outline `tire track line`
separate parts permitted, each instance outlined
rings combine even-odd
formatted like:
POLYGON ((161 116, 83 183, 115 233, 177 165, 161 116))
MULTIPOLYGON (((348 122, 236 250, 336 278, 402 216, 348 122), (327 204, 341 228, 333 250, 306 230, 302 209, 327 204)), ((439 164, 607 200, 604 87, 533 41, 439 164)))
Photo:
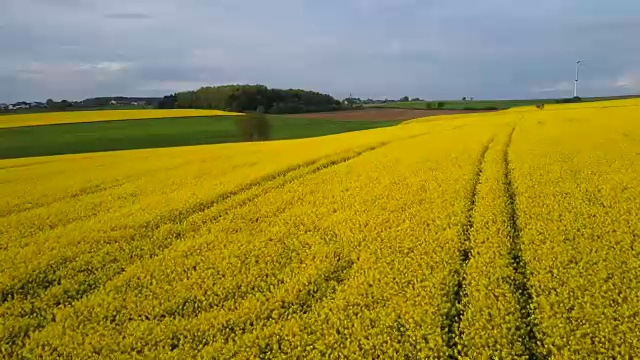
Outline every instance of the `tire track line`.
MULTIPOLYGON (((228 344, 235 338, 254 333, 262 328, 266 329, 274 327, 276 323, 287 320, 296 315, 304 316, 310 313, 320 304, 335 294, 342 285, 348 280, 355 261, 345 255, 337 257, 329 267, 321 271, 299 292, 291 299, 281 299, 276 305, 263 307, 261 311, 247 314, 237 310, 222 315, 226 318, 222 323, 210 326, 206 330, 198 331, 189 338, 182 338, 181 340, 189 340, 199 343, 203 348, 221 340, 228 344), (210 335, 213 330, 214 335, 210 335)), ((180 347, 180 339, 173 341, 169 348, 173 351, 180 347)), ((268 342, 263 345, 267 347, 273 346, 268 342)), ((212 309, 204 309, 204 314, 212 309)), ((202 313, 191 317, 198 318, 202 313)), ((264 294, 269 296, 272 291, 264 294)), ((223 308, 216 311, 224 312, 223 308)))
MULTIPOLYGON (((187 208, 163 214, 135 228, 135 235, 121 242, 126 243, 149 240, 162 227, 169 224, 185 225, 189 219, 231 199, 261 187, 270 187, 265 191, 257 192, 248 196, 233 206, 224 208, 209 219, 208 223, 218 220, 228 213, 247 204, 271 191, 330 167, 352 160, 359 156, 389 144, 385 142, 374 145, 348 155, 327 161, 325 157, 309 161, 289 167, 274 173, 269 174, 236 189, 221 194, 209 200, 199 202, 187 208), (286 177, 300 170, 302 172, 287 179, 286 177)), ((29 292, 21 291, 20 287, 12 290, 10 285, 8 289, 0 289, 0 305, 18 295, 30 299, 29 292)), ((175 234, 175 240, 180 240, 186 236, 186 232, 179 232, 175 234)), ((47 288, 38 288, 39 292, 47 288)), ((110 230, 117 232, 118 228, 110 230)), ((52 282, 55 284, 60 282, 52 282)))
MULTIPOLYGON (((265 176, 238 188, 192 206, 187 209, 163 215, 151 220, 137 228, 134 236, 117 244, 124 246, 128 244, 153 240, 156 232, 166 225, 176 225, 182 229, 174 232, 158 247, 144 256, 144 260, 152 260, 171 248, 176 243, 183 240, 189 235, 195 235, 204 226, 216 221, 233 211, 242 207, 272 191, 319 172, 355 159, 362 155, 384 147, 396 141, 388 141, 378 143, 348 154, 329 160, 334 154, 295 165, 265 176), (218 205, 248 193, 246 197, 208 217, 205 223, 200 223, 198 228, 184 229, 191 218, 207 211, 218 205)), ((27 341, 32 333, 45 327, 56 320, 53 314, 58 307, 44 308, 32 303, 47 295, 51 290, 61 285, 65 268, 57 269, 57 274, 52 277, 50 265, 28 275, 0 290, 0 305, 4 306, 16 299, 31 304, 29 314, 21 313, 22 317, 33 317, 39 319, 36 325, 27 329, 20 329, 19 333, 6 334, 11 338, 9 352, 16 351, 27 341), (32 278, 42 278, 47 280, 35 284, 31 281, 19 281, 32 278)), ((77 288, 62 292, 68 299, 55 299, 55 303, 67 307, 96 291, 109 281, 124 273, 128 267, 135 265, 140 261, 135 258, 119 257, 123 264, 118 269, 97 281, 93 279, 98 275, 85 279, 77 288)), ((411 139, 426 134, 420 134, 396 140, 401 141, 411 139)))
MULTIPOLYGON (((244 194, 248 194, 245 198, 235 204, 222 209, 207 220, 207 224, 220 219, 228 213, 247 204, 256 199, 274 190, 321 171, 350 161, 364 154, 379 149, 392 143, 395 141, 386 141, 377 143, 346 155, 333 154, 294 165, 264 176, 237 188, 219 195, 211 199, 195 203, 187 208, 169 212, 158 216, 140 225, 135 228, 135 235, 126 240, 118 242, 125 243, 149 240, 161 227, 171 224, 180 226, 185 225, 188 220, 217 206, 244 194), (257 191, 251 195, 251 192, 261 188, 268 187, 267 191, 257 191), (296 171, 301 173, 293 175, 296 171)), ((0 305, 14 297, 12 293, 16 292, 28 300, 31 296, 18 287, 10 290, 6 288, 0 290, 0 305)), ((412 139, 427 134, 418 134, 395 140, 400 141, 412 139)), ((174 236, 179 240, 183 239, 186 234, 185 232, 177 232, 174 236)), ((108 232, 116 232, 120 228, 111 228, 108 232)), ((52 281, 54 285, 60 281, 52 281)), ((10 284, 7 288, 13 288, 10 284)), ((161 247, 160 251, 165 250, 161 247)))
POLYGON ((31 211, 33 211, 59 203, 67 201, 72 201, 84 197, 86 197, 113 190, 124 186, 126 183, 122 181, 118 181, 110 184, 102 184, 94 186, 89 186, 81 188, 74 192, 62 198, 55 199, 52 201, 39 203, 28 207, 24 207, 16 209, 7 209, 3 211, 0 211, 0 220, 12 216, 31 211))
POLYGON ((450 300, 448 309, 446 311, 442 329, 447 350, 446 355, 447 359, 458 359, 461 355, 461 323, 466 309, 465 300, 467 296, 466 291, 466 267, 472 255, 471 240, 471 233, 474 226, 474 217, 475 207, 477 200, 477 192, 480 181, 487 152, 494 140, 493 136, 482 148, 477 160, 475 171, 473 175, 471 189, 465 211, 465 218, 460 231, 461 244, 460 255, 459 268, 455 270, 454 275, 455 282, 451 287, 449 296, 450 300))
POLYGON ((511 163, 509 154, 513 136, 516 129, 514 126, 509 135, 503 154, 505 196, 506 197, 508 222, 509 230, 508 235, 510 244, 509 255, 514 277, 510 280, 510 284, 517 300, 519 310, 521 325, 522 346, 525 350, 528 359, 548 359, 549 355, 544 352, 544 345, 540 336, 533 309, 534 299, 529 285, 530 281, 526 264, 522 248, 521 230, 518 224, 517 200, 513 183, 513 178, 511 170, 511 163))
MULTIPOLYGON (((103 183, 83 187, 65 196, 52 199, 48 201, 37 202, 28 207, 4 210, 0 209, 0 220, 16 215, 38 210, 47 207, 56 205, 68 201, 72 201, 122 188, 128 184, 134 179, 139 178, 139 174, 133 174, 128 176, 103 183)), ((45 231, 51 231, 58 228, 65 227, 86 218, 74 220, 66 223, 60 223, 43 225, 39 228, 34 228, 33 231, 23 236, 30 236, 45 231)), ((154 169, 144 173, 144 176, 148 177, 154 174, 165 171, 164 167, 159 169, 154 169)), ((12 181, 12 183, 18 181, 12 181)))
MULTIPOLYGON (((48 201, 44 201, 36 203, 29 207, 16 209, 0 210, 0 220, 15 215, 21 214, 26 212, 33 211, 61 203, 71 201, 121 188, 136 180, 142 175, 145 177, 149 177, 154 174, 166 171, 166 168, 158 168, 142 173, 132 174, 125 177, 113 180, 108 182, 82 187, 62 197, 52 199, 48 201)), ((57 224, 50 226, 45 230, 50 231, 81 220, 76 220, 69 223, 57 224)), ((36 232, 40 232, 43 230, 39 230, 36 232)))
MULTIPOLYGON (((212 199, 200 202, 191 206, 187 209, 172 213, 159 217, 145 226, 145 231, 148 225, 152 227, 159 222, 161 224, 183 222, 194 216, 205 212, 219 204, 255 190, 267 187, 266 191, 260 191, 235 205, 230 207, 224 211, 225 214, 235 209, 239 208, 264 195, 276 189, 281 188, 289 184, 327 169, 353 160, 365 154, 397 142, 410 140, 430 133, 421 133, 394 140, 396 141, 383 141, 363 148, 346 155, 341 156, 334 154, 295 165, 265 176, 231 191, 222 194, 212 199), (300 174, 291 175, 299 170, 300 174)), ((219 215, 214 220, 220 219, 224 214, 219 215)))

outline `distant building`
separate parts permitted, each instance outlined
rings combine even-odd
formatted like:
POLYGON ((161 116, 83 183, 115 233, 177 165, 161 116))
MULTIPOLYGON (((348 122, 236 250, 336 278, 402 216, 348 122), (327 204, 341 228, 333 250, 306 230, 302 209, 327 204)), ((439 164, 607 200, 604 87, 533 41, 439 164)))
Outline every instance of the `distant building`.
POLYGON ((128 105, 132 105, 136 106, 140 104, 139 103, 134 101, 126 100, 119 101, 115 100, 112 100, 108 103, 113 106, 128 105))
POLYGON ((48 106, 44 103, 40 102, 33 102, 29 104, 31 108, 45 108, 48 106))
POLYGON ((9 110, 23 109, 27 109, 30 108, 30 103, 24 102, 16 102, 18 103, 10 104, 8 107, 9 110))
POLYGON ((113 106, 138 106, 140 107, 149 105, 147 101, 128 99, 124 99, 126 100, 112 100, 109 104, 113 106))

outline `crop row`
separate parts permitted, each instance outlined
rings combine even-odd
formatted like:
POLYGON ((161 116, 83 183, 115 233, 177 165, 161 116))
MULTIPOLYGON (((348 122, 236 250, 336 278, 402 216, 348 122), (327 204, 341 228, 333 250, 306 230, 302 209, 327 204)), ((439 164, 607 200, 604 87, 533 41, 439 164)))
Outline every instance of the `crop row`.
MULTIPOLYGON (((28 355, 89 357, 136 353, 154 357, 183 357, 215 355, 223 357, 278 355, 307 357, 344 356, 389 356, 397 354, 426 357, 443 355, 447 351, 443 331, 452 277, 458 265, 459 231, 464 221, 470 181, 480 151, 490 136, 489 130, 467 132, 468 142, 455 144, 456 132, 400 140, 278 187, 216 219, 195 236, 175 244, 157 256, 128 266, 123 273, 68 307, 55 311, 56 321, 31 336, 23 352, 28 355)), ((207 211, 202 214, 203 219, 214 215, 207 211)))
POLYGON ((517 294, 512 286, 515 275, 510 255, 512 229, 509 220, 509 204, 505 189, 505 174, 506 168, 503 155, 508 145, 508 132, 501 131, 488 149, 482 165, 477 187, 468 239, 468 262, 464 271, 463 296, 459 309, 461 320, 459 326, 456 353, 457 357, 474 359, 489 358, 526 358, 527 354, 523 341, 525 337, 519 312, 517 294))
MULTIPOLYGON (((32 160, 12 161, 25 166, 11 168, 3 178, 10 181, 23 175, 23 183, 11 185, 15 196, 3 199, 8 215, 0 218, 0 259, 4 265, 0 274, 0 303, 2 353, 12 353, 21 347, 31 334, 55 320, 55 309, 69 306, 95 291, 133 264, 160 254, 176 242, 191 239, 206 225, 233 209, 289 181, 366 152, 394 138, 393 133, 383 135, 372 131, 368 136, 352 139, 351 144, 339 140, 324 142, 302 152, 291 153, 296 142, 238 146, 204 147, 166 151, 174 156, 168 160, 151 158, 148 151, 62 157, 41 166, 32 160), (77 180, 69 174, 77 165, 96 169, 97 173, 76 173, 77 180), (54 174, 47 183, 37 179, 44 171, 54 174), (97 185, 89 187, 80 183, 91 178, 97 185), (46 197, 47 188, 51 193, 52 201, 46 197), (34 204, 30 209, 22 207, 26 203, 34 204)), ((398 132, 398 136, 408 136, 398 132)))
POLYGON ((551 357, 576 359, 613 358, 632 358, 640 353, 640 282, 640 248, 637 243, 640 238, 640 181, 640 164, 637 160, 640 147, 636 108, 616 108, 558 112, 549 115, 541 112, 527 116, 515 134, 511 152, 515 195, 521 231, 522 253, 527 262, 535 308, 534 312, 544 340, 545 350, 551 357))
POLYGON ((306 140, 135 151, 0 161, 0 346, 0 358, 110 358, 125 357, 170 358, 244 358, 277 357, 308 358, 631 358, 640 352, 640 284, 640 231, 639 176, 640 132, 634 107, 526 110, 428 122, 417 121, 397 127, 306 140))

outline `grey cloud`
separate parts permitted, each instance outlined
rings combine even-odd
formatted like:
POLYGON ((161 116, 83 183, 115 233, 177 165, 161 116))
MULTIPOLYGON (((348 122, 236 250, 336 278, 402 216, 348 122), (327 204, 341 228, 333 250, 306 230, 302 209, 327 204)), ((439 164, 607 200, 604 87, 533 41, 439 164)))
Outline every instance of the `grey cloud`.
POLYGON ((599 31, 605 30, 621 31, 636 30, 640 29, 640 17, 636 16, 631 17, 625 17, 598 19, 592 19, 579 21, 575 24, 570 24, 580 31, 588 31, 596 29, 599 31))
POLYGON ((158 95, 199 86, 238 82, 263 83, 269 86, 311 88, 338 96, 385 97, 416 96, 441 99, 471 96, 478 98, 504 98, 540 96, 540 89, 562 96, 573 76, 573 64, 577 57, 589 59, 584 74, 584 95, 600 95, 635 90, 637 65, 640 61, 640 43, 631 41, 639 29, 637 18, 631 17, 636 2, 628 0, 608 4, 605 13, 597 0, 540 0, 535 3, 521 3, 514 0, 461 1, 455 2, 403 0, 329 0, 322 2, 291 0, 259 1, 207 0, 153 0, 96 2, 88 0, 9 0, 9 6, 0 14, 2 55, 0 59, 0 101, 47 98, 78 98, 103 95, 158 95), (591 1, 592 11, 584 4, 591 1))
POLYGON ((542 92, 540 93, 549 92, 567 92, 573 89, 574 85, 569 81, 564 81, 554 84, 553 84, 547 87, 537 88, 531 89, 535 92, 542 92))
POLYGON ((112 14, 108 14, 104 15, 105 18, 110 19, 115 19, 132 20, 149 19, 153 18, 150 15, 142 13, 110 13, 112 14))
POLYGON ((36 6, 42 6, 65 7, 65 8, 72 7, 76 8, 80 6, 85 6, 89 2, 86 0, 53 0, 55 1, 47 0, 20 0, 24 2, 29 2, 36 6))
POLYGON ((628 89, 632 91, 640 91, 640 69, 635 71, 630 71, 624 74, 609 85, 613 87, 628 89))

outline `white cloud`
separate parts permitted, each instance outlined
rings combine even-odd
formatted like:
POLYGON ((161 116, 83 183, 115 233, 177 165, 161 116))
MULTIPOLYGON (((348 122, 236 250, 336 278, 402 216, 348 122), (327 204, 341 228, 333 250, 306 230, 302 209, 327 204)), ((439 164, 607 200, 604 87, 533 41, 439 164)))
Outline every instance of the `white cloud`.
POLYGON ((369 15, 370 14, 374 14, 399 8, 405 8, 414 6, 417 0, 354 0, 355 8, 361 13, 369 15))
POLYGON ((99 71, 110 72, 121 72, 126 71, 130 69, 131 65, 130 63, 122 62, 100 62, 96 64, 85 64, 84 69, 95 69, 99 71))
POLYGON ((193 90, 198 89, 205 86, 209 86, 213 84, 203 81, 151 81, 143 84, 136 88, 137 91, 148 92, 159 92, 170 93, 193 90))
POLYGON ((93 96, 107 89, 117 88, 126 89, 125 85, 128 81, 131 64, 114 62, 82 63, 65 62, 53 63, 32 62, 20 66, 16 69, 15 76, 21 83, 39 90, 32 92, 43 99, 48 97, 55 98, 83 98, 93 96))
POLYGON ((618 87, 627 89, 633 91, 640 91, 640 71, 632 71, 626 73, 617 79, 613 84, 614 87, 618 87))
POLYGON ((75 78, 66 78, 70 76, 82 77, 85 78, 92 75, 99 79, 103 79, 123 73, 128 71, 131 67, 131 63, 118 62, 78 63, 69 62, 59 63, 50 63, 32 62, 25 65, 20 65, 16 70, 17 77, 27 78, 37 80, 51 80, 65 78, 72 81, 78 80, 75 78))
POLYGON ((321 2, 294 0, 216 0, 185 0, 181 2, 166 0, 107 1, 81 0, 3 0, 0 15, 0 98, 3 102, 52 97, 78 99, 83 97, 122 94, 145 95, 227 83, 261 83, 273 87, 302 87, 346 97, 351 92, 361 97, 386 96, 397 98, 404 95, 443 99, 472 95, 478 98, 516 98, 526 96, 559 96, 572 94, 573 65, 576 58, 590 59, 590 67, 581 83, 581 95, 590 96, 636 91, 638 72, 620 75, 640 62, 640 45, 628 41, 637 31, 640 2, 628 0, 601 5, 585 6, 581 0, 543 0, 521 4, 515 0, 458 1, 378 0, 329 0, 321 2))
POLYGON ((536 93, 547 92, 560 92, 573 90, 574 86, 575 85, 571 82, 567 81, 563 81, 550 85, 551 86, 539 87, 532 89, 532 91, 536 93))
POLYGON ((147 14, 143 13, 110 13, 103 16, 108 19, 127 20, 138 20, 151 19, 151 16, 147 14))

